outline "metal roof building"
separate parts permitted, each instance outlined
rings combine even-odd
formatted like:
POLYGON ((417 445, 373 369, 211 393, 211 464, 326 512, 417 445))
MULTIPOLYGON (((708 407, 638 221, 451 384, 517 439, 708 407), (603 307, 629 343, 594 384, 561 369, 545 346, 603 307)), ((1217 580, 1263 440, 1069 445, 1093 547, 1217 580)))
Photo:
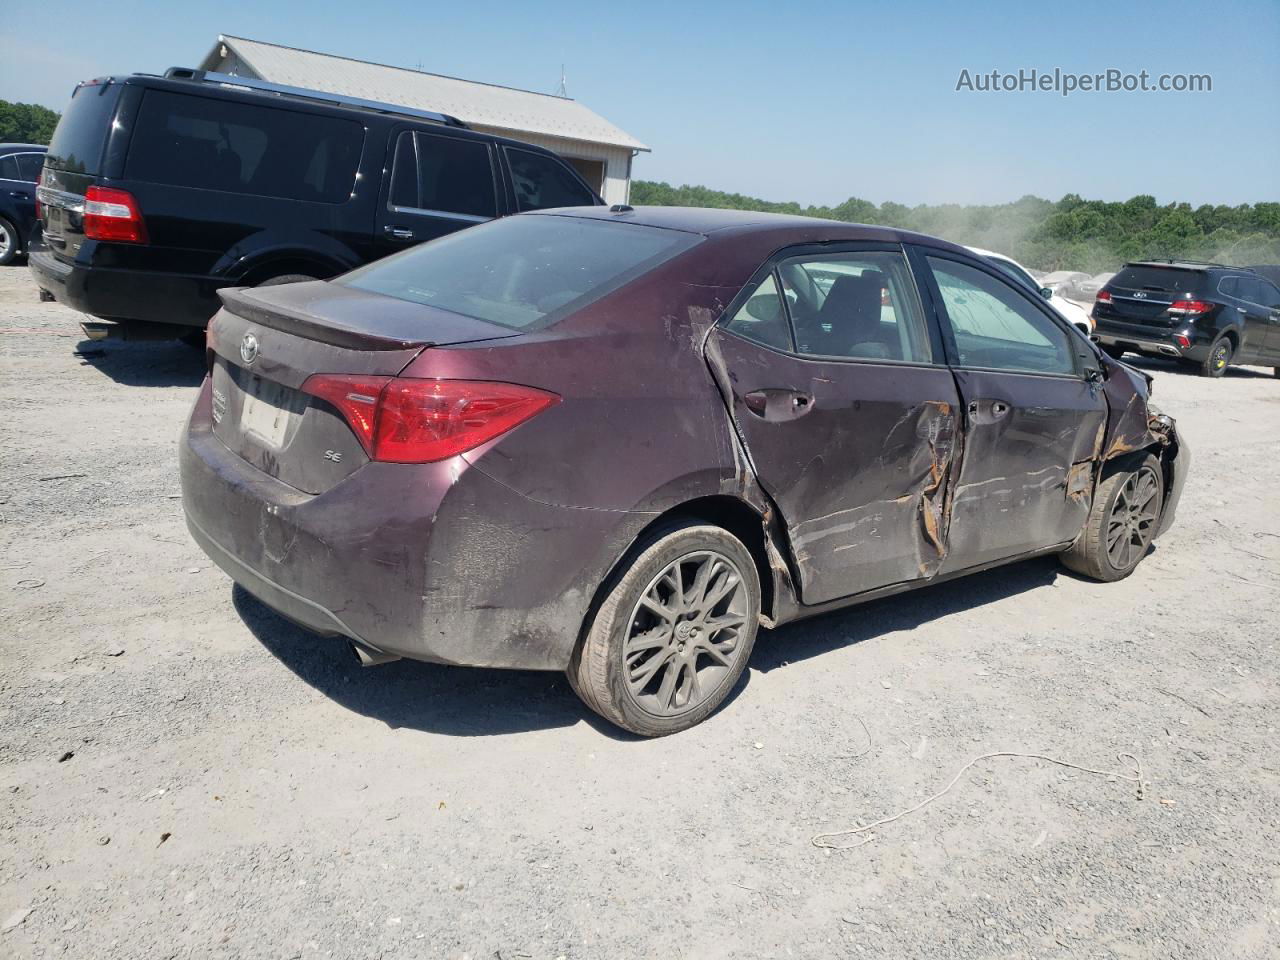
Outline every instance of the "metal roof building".
POLYGON ((555 151, 568 159, 608 203, 627 203, 634 155, 650 148, 583 105, 567 98, 373 63, 230 36, 222 35, 200 64, 203 69, 449 114, 462 120, 474 129, 533 143, 555 151))

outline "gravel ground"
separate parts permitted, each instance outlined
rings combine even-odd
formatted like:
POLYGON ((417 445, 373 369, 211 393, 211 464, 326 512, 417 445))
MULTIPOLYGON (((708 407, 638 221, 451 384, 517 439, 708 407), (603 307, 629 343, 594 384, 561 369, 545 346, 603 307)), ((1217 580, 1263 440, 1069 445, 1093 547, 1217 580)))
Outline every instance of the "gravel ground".
POLYGON ((4 651, 0 674, 0 957, 114 958, 1123 957, 1274 957, 1280 955, 1280 686, 1277 682, 1280 600, 1280 381, 1251 369, 1212 382, 1152 360, 1157 402, 1176 418, 1195 455, 1178 523, 1131 579, 1110 586, 1081 581, 1048 560, 1028 562, 761 635, 747 679, 720 713, 689 733, 648 743, 620 735, 585 711, 560 675, 466 670, 403 662, 362 670, 339 643, 296 630, 238 591, 187 539, 177 496, 175 442, 202 373, 200 355, 179 344, 83 343, 71 311, 38 301, 25 268, 0 268, 0 580, 4 651), (1122 752, 1140 757, 1145 786, 1027 759, 1001 758, 974 765, 946 796, 842 852, 814 848, 811 835, 891 815, 942 789, 968 760, 993 751, 1033 752, 1123 773, 1122 752))

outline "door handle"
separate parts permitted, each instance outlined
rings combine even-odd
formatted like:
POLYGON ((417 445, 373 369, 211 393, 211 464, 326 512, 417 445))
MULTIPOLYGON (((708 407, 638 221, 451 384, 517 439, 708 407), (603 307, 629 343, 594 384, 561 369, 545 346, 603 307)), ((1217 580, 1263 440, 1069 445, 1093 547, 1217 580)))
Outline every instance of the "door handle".
POLYGON ((383 228, 385 233, 392 239, 399 241, 412 241, 415 235, 413 230, 405 227, 394 225, 388 225, 383 228))
POLYGON ((10 191, 10 196, 17 198, 29 199, 31 195, 24 191, 10 191))
POLYGON ((1240 313, 1247 313, 1247 309, 1242 307, 1237 306, 1236 310, 1240 313))
POLYGON ((795 419, 803 415, 813 408, 815 400, 812 396, 799 391, 774 388, 766 388, 746 393, 742 399, 749 412, 767 421, 777 422, 795 419))

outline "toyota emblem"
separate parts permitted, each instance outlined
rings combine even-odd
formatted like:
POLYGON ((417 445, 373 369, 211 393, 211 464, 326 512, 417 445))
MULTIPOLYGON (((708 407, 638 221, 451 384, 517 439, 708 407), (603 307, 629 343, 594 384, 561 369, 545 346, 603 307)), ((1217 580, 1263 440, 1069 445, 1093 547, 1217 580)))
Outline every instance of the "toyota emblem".
POLYGON ((256 336, 253 332, 247 332, 242 339, 239 350, 241 358, 245 364, 251 364, 258 358, 260 350, 258 340, 256 336))

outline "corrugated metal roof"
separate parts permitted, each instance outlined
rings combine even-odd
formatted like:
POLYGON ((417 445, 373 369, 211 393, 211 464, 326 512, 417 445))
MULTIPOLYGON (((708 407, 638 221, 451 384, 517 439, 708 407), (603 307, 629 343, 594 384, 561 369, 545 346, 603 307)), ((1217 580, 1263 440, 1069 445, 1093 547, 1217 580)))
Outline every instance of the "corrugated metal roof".
POLYGON ((219 60, 219 45, 224 45, 264 80, 451 114, 470 124, 479 124, 519 133, 527 132, 646 151, 650 148, 573 99, 400 68, 224 35, 202 64, 209 69, 219 60))

